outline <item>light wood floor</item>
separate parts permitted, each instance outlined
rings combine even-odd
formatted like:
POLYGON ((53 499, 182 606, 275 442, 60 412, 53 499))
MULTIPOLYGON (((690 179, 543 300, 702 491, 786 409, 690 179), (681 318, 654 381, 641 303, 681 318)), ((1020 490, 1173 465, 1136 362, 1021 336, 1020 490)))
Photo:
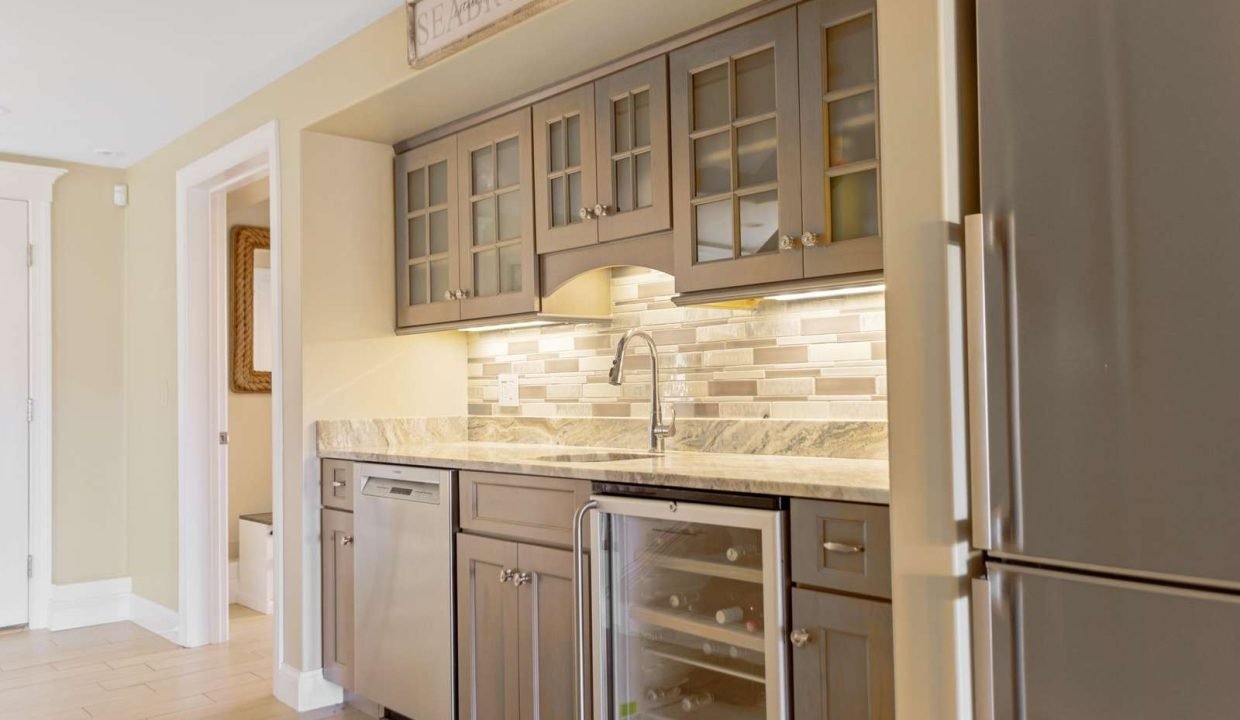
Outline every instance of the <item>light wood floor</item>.
POLYGON ((201 719, 269 720, 297 718, 359 720, 368 717, 354 710, 337 707, 299 714, 272 698, 272 618, 233 605, 229 644, 183 649, 129 622, 62 631, 19 631, 0 633, 0 720, 138 720, 142 719, 181 720, 201 719))

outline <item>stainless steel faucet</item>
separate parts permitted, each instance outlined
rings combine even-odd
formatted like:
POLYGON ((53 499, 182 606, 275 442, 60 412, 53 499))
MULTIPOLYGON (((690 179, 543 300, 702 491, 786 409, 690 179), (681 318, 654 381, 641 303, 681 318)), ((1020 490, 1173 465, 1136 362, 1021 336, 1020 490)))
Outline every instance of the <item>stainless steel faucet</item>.
POLYGON ((617 386, 622 384, 624 361, 629 342, 634 339, 644 340, 649 348, 651 360, 651 412, 649 428, 650 450, 663 453, 665 438, 675 436, 675 409, 670 410, 670 420, 664 425, 659 390, 659 371, 657 346, 652 336, 646 332, 635 328, 627 331, 618 343, 609 376, 609 383, 617 386))

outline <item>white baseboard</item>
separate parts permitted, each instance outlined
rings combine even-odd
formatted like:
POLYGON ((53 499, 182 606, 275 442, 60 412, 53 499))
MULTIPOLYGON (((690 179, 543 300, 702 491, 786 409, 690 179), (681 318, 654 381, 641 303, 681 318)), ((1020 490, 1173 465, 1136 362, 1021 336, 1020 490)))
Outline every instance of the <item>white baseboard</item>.
POLYGON ((162 637, 172 642, 178 642, 179 618, 178 612, 135 594, 130 595, 130 620, 141 627, 162 637))
POLYGON ((282 702, 300 712, 304 712, 328 706, 339 704, 344 701, 344 693, 341 687, 325 679, 321 669, 306 671, 300 671, 287 664, 282 664, 277 672, 274 690, 275 697, 282 702))
POLYGON ((130 602, 132 583, 131 578, 114 578, 106 580, 51 586, 47 627, 53 631, 124 621, 130 619, 130 602))
POLYGON ((230 605, 238 604, 240 582, 239 561, 233 560, 228 563, 228 601, 230 605))

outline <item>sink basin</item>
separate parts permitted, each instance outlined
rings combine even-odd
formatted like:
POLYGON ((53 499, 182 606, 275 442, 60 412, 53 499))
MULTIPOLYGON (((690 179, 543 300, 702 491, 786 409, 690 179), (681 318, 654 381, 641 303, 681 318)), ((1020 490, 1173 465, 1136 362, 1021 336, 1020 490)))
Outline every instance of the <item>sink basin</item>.
POLYGON ((579 463, 613 462, 627 460, 646 459, 657 457, 649 453, 631 452, 593 452, 589 453, 576 453, 542 456, 533 459, 546 462, 579 463))

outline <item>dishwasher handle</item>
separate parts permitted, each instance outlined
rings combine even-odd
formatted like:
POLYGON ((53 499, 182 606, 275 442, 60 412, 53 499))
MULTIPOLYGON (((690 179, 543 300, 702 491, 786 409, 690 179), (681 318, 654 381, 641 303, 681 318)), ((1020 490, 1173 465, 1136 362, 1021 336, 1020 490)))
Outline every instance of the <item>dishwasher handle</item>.
POLYGON ((584 542, 582 537, 586 515, 600 505, 595 499, 585 502, 575 513, 573 520, 573 559, 574 563, 573 578, 575 605, 575 626, 577 685, 577 697, 578 701, 577 720, 588 720, 590 701, 587 694, 590 660, 587 656, 586 629, 585 619, 586 615, 585 580, 583 571, 584 559, 584 542))

